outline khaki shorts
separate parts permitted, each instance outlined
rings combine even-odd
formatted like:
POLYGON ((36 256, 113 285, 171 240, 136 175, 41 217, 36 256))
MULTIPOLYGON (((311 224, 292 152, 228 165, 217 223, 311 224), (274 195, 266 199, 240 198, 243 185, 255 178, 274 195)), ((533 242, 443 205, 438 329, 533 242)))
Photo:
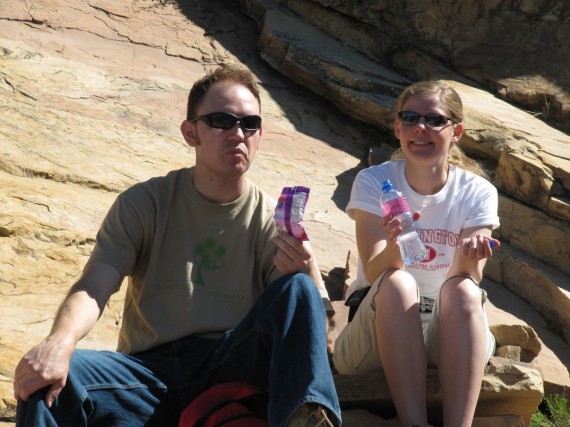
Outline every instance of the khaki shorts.
MULTIPOLYGON (((373 300, 386 273, 383 273, 375 282, 360 305, 353 319, 344 329, 336 339, 333 356, 333 363, 338 372, 342 374, 376 372, 382 370, 375 330, 375 309, 373 300)), ((432 313, 421 313, 424 340, 429 367, 436 367, 438 358, 439 312, 439 296, 435 301, 432 313)), ((489 329, 486 312, 484 318, 486 332, 487 360, 495 353, 495 339, 489 329)), ((485 312, 484 305, 486 298, 486 292, 481 289, 483 310, 485 312)), ((418 303, 420 299, 418 290, 418 303)))

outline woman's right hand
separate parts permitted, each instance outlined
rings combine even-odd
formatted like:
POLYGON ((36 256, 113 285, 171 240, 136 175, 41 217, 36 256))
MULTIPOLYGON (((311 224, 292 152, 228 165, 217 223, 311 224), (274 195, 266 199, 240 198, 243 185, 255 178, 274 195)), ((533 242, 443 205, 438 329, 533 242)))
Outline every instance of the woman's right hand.
MULTIPOLYGON (((402 220, 396 218, 392 215, 388 215, 381 218, 380 222, 386 236, 387 241, 392 243, 395 247, 399 247, 398 243, 397 238, 401 233, 403 231, 400 225, 402 220)), ((413 212, 413 221, 415 222, 420 218, 421 214, 419 211, 413 212)))
POLYGON ((399 246, 396 240, 401 231, 400 222, 391 217, 384 218, 375 214, 357 209, 355 212, 356 234, 356 240, 359 256, 367 279, 369 283, 373 283, 382 273, 389 269, 401 269, 404 265, 400 253, 399 246))

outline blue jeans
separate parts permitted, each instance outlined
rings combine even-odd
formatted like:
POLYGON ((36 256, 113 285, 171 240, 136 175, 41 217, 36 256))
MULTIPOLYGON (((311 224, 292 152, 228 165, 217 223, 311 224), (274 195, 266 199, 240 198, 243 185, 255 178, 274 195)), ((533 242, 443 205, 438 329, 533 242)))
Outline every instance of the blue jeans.
POLYGON ((218 340, 189 336, 154 348, 142 353, 130 355, 109 351, 77 350, 73 353, 66 385, 50 409, 43 403, 47 388, 34 393, 27 402, 18 401, 17 426, 165 426, 177 426, 179 417, 184 408, 204 390, 218 383, 234 381, 247 382, 269 391, 269 425, 284 426, 300 404, 312 402, 320 404, 328 409, 332 420, 340 426, 340 409, 326 351, 326 321, 323 303, 313 281, 303 273, 279 278, 266 288, 248 314, 236 328, 225 333, 218 340))

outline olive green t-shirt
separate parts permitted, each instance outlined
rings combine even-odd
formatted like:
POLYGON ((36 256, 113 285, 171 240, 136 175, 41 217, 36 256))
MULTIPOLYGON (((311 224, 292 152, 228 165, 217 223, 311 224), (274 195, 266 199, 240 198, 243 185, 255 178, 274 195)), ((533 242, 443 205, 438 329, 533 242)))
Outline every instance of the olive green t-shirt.
POLYGON ((122 323, 118 344, 118 352, 136 353, 184 336, 222 333, 237 326, 249 310, 266 285, 281 275, 272 262, 276 247, 270 238, 276 234, 273 217, 275 202, 248 180, 245 192, 235 201, 225 204, 212 203, 198 194, 192 182, 191 169, 181 169, 133 186, 118 197, 108 213, 97 236, 97 240, 89 262, 102 262, 114 266, 122 276, 129 276, 122 323))

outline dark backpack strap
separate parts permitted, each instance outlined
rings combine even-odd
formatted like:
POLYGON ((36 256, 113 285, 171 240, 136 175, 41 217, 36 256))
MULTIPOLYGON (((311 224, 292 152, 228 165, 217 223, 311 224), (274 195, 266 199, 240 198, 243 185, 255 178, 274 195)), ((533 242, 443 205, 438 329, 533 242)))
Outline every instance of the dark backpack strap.
POLYGON ((349 306, 348 322, 351 322, 362 301, 366 296, 371 288, 369 285, 368 287, 360 289, 355 291, 349 296, 345 302, 345 306, 349 306))

